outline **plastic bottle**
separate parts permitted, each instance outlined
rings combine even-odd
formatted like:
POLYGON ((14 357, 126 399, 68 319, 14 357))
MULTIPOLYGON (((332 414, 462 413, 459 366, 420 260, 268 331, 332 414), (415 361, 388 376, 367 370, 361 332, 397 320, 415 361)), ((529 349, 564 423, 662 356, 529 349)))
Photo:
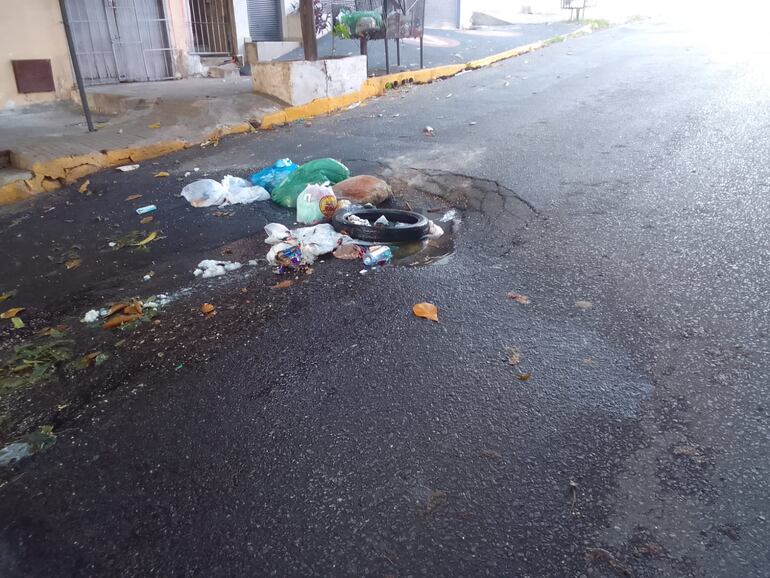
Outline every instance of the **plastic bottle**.
POLYGON ((363 258, 364 266, 369 267, 378 266, 386 264, 392 260, 392 252, 389 246, 371 246, 365 254, 363 258))

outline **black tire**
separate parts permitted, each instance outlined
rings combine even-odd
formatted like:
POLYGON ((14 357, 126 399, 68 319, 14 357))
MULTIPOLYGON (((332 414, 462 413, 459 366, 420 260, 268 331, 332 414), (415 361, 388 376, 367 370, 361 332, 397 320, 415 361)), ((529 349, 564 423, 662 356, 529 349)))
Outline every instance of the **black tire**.
POLYGON ((372 209, 366 209, 350 211, 344 209, 336 212, 332 220, 332 225, 336 231, 347 234, 354 239, 370 242, 393 243, 418 241, 425 237, 430 232, 430 222, 426 217, 418 213, 400 210, 372 209), (346 221, 345 217, 350 214, 354 214, 360 218, 368 220, 372 223, 380 217, 384 215, 388 221, 406 223, 404 227, 370 227, 352 224, 346 221))

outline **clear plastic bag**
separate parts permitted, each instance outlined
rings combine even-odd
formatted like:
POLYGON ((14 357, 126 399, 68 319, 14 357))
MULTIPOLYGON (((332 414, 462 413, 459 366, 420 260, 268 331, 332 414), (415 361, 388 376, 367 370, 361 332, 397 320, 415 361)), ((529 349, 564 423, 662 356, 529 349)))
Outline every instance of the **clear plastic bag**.
POLYGON ((308 185, 300 195, 297 200, 297 221, 302 224, 313 225, 329 220, 333 216, 337 206, 336 196, 331 188, 323 185, 308 185))

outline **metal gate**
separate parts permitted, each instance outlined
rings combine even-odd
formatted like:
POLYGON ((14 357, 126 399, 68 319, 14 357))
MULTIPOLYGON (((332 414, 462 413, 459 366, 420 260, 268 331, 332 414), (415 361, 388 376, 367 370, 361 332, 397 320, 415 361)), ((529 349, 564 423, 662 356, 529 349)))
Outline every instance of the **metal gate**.
POLYGON ((192 53, 203 55, 229 55, 233 54, 231 4, 231 0, 189 0, 189 27, 191 38, 192 53))
POLYGON ((281 4, 280 0, 247 0, 247 6, 250 36, 253 41, 282 41, 281 24, 282 20, 281 15, 281 4))
POLYGON ((123 81, 144 81, 169 79, 174 77, 174 68, 169 40, 168 25, 163 0, 65 0, 77 58, 86 84, 99 84, 123 81))
POLYGON ((425 26, 433 28, 459 28, 460 22, 460 0, 426 0, 425 15, 425 26))

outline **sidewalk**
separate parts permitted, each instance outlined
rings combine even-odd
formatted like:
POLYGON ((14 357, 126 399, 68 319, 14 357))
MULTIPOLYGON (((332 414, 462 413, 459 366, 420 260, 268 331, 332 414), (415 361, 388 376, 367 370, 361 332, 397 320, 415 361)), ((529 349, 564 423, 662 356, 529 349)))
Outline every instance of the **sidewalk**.
MULTIPOLYGON (((425 68, 419 72, 419 42, 412 40, 401 43, 402 68, 395 65, 395 48, 391 42, 392 63, 391 76, 372 79, 358 92, 334 99, 319 99, 301 107, 292 107, 252 91, 250 78, 242 77, 231 80, 206 78, 90 87, 88 91, 98 131, 88 134, 80 109, 72 103, 60 103, 12 113, 0 113, 0 151, 10 150, 10 168, 0 168, 0 205, 20 201, 38 193, 54 190, 104 168, 140 162, 227 135, 248 132, 259 126, 265 128, 330 112, 384 92, 389 86, 404 82, 428 82, 466 70, 489 65, 493 61, 514 56, 519 48, 525 51, 542 47, 549 38, 572 33, 579 29, 579 24, 561 22, 550 24, 522 24, 466 30, 429 30, 425 36, 425 68)), ((370 73, 384 73, 383 43, 374 42, 370 44, 370 73)), ((358 53, 358 42, 335 40, 335 54, 358 53)), ((319 42, 319 56, 331 55, 331 38, 325 37, 319 42)), ((301 53, 291 53, 284 58, 302 58, 301 53)))
MULTIPOLYGON (((560 22, 521 24, 461 30, 426 29, 424 36, 424 68, 462 63, 479 59, 520 46, 571 32, 580 27, 580 23, 560 22)), ((397 66, 397 54, 395 41, 389 41, 390 73, 418 69, 420 62, 419 39, 406 39, 401 41, 401 66, 397 66)), ((358 40, 334 39, 334 51, 332 47, 332 37, 328 34, 318 40, 318 50, 319 58, 338 56, 356 55, 360 53, 360 45, 358 40)), ((370 75, 380 76, 386 74, 384 44, 383 40, 369 41, 368 50, 369 71, 370 75)), ((303 58, 303 50, 299 48, 284 55, 280 60, 295 60, 303 58)))
POLYGON ((57 189, 62 182, 70 182, 105 167, 138 162, 225 135, 249 131, 263 116, 282 109, 281 103, 252 92, 250 78, 239 78, 237 82, 203 78, 149 83, 121 84, 88 88, 89 99, 94 109, 95 133, 87 132, 84 118, 78 105, 64 102, 38 107, 33 110, 0 115, 0 149, 11 150, 11 165, 25 180, 8 183, 0 182, 0 202, 14 202, 37 192, 57 189))

